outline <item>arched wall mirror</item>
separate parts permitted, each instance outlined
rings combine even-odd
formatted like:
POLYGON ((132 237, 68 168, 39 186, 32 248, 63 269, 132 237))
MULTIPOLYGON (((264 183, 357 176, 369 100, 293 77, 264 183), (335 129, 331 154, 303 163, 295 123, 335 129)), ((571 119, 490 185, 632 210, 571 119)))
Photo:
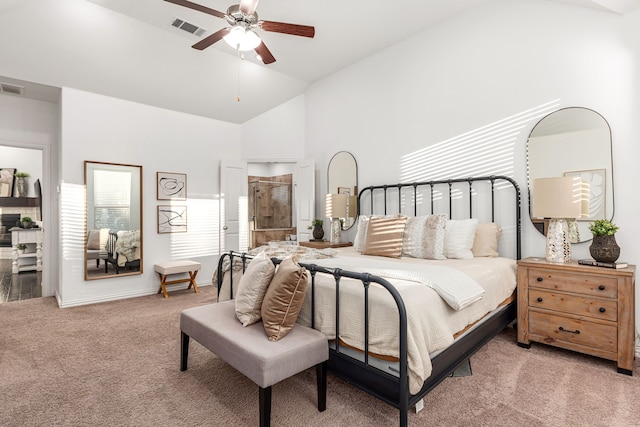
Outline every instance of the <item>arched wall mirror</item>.
POLYGON ((590 109, 581 107, 569 107, 551 113, 540 120, 531 131, 527 144, 527 156, 530 217, 537 230, 546 235, 548 220, 531 217, 533 201, 532 197, 533 181, 538 178, 561 177, 580 177, 585 185, 585 192, 588 196, 588 212, 576 220, 577 227, 572 234, 573 243, 588 241, 593 237, 588 227, 594 219, 612 219, 614 212, 614 197, 611 130, 607 121, 598 113, 590 109))
POLYGON ((341 218, 341 222, 342 230, 346 230, 352 227, 357 217, 357 204, 356 200, 358 193, 357 164, 354 156, 350 152, 342 151, 335 154, 332 158, 329 163, 327 175, 328 182, 327 187, 327 193, 332 194, 346 194, 353 197, 348 198, 347 210, 348 214, 345 218, 341 218))
POLYGON ((85 161, 85 280, 91 280, 142 274, 142 166, 85 161))

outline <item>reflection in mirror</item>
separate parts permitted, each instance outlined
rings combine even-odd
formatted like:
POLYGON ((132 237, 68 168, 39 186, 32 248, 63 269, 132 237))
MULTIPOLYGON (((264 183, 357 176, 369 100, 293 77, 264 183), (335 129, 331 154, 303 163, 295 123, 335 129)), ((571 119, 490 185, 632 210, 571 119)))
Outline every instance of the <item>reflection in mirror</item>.
POLYGON ((348 217, 341 219, 342 230, 346 230, 352 227, 357 217, 357 198, 358 192, 357 169, 357 164, 354 157, 350 152, 342 151, 335 154, 332 158, 329 163, 327 176, 328 180, 327 193, 332 194, 347 194, 353 197, 349 197, 349 202, 347 206, 348 217))
MULTIPOLYGON (((588 225, 595 219, 612 219, 614 210, 613 173, 611 131, 608 123, 600 114, 590 109, 579 107, 571 107, 558 110, 544 117, 534 127, 527 142, 527 155, 529 199, 530 213, 532 204, 532 187, 534 179, 554 177, 581 177, 585 191, 588 195, 588 212, 571 224, 571 235, 572 243, 588 241, 593 238, 588 225)), ((531 216, 532 221, 537 230, 546 235, 548 220, 531 216)))
POLYGON ((141 274, 142 270, 142 166, 85 161, 85 189, 86 193, 85 208, 85 280, 90 280, 141 274))

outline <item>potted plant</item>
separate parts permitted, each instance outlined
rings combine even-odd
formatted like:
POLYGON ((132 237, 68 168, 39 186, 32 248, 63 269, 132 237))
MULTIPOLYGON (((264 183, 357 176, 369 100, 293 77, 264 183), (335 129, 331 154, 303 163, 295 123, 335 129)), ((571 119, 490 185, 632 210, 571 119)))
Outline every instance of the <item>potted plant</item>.
POLYGON ((620 252, 620 248, 617 244, 615 238, 615 233, 618 231, 619 227, 606 218, 601 220, 596 220, 590 224, 589 229, 593 235, 593 240, 591 246, 589 247, 590 253, 593 259, 599 262, 613 263, 618 259, 620 252))
POLYGON ((26 244, 20 244, 16 246, 18 247, 17 248, 19 253, 22 254, 24 253, 27 247, 26 244))
POLYGON ((17 196, 20 197, 26 197, 27 195, 27 182, 26 178, 28 178, 29 174, 25 172, 16 172, 15 174, 16 180, 16 184, 17 196))
POLYGON ((322 240, 324 236, 323 224, 323 220, 319 219, 314 219, 312 222, 313 228, 312 235, 313 233, 313 238, 316 240, 322 240))
POLYGON ((31 228, 33 224, 33 222, 31 218, 27 216, 23 217, 22 217, 20 221, 21 221, 23 228, 31 228))

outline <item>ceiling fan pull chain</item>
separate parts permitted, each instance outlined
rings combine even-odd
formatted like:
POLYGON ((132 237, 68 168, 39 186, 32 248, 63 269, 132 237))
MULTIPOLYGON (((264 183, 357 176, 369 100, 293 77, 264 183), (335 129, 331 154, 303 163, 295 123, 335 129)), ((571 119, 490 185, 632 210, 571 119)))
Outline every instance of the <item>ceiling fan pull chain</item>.
POLYGON ((241 55, 242 55, 239 49, 239 43, 237 46, 237 55, 238 59, 237 64, 237 102, 240 102, 240 71, 241 55))

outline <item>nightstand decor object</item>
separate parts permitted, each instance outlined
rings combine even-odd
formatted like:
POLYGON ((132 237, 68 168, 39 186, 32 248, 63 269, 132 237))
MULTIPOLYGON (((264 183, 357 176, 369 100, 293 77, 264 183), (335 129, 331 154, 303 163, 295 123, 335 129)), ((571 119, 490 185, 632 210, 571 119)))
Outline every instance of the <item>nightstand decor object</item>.
POLYGON ((604 219, 605 220, 596 220, 589 226, 589 230, 592 232, 593 236, 592 244, 590 245, 589 250, 592 257, 599 262, 614 263, 619 257, 620 253, 620 249, 615 239, 615 233, 618 231, 619 227, 608 220, 604 219))
POLYGON ((629 375, 633 373, 635 338, 635 266, 630 264, 625 268, 600 268, 579 264, 576 260, 566 264, 550 263, 541 258, 529 258, 518 261, 517 310, 518 346, 529 349, 533 341, 599 357, 617 362, 617 372, 629 375))
POLYGON ((587 214, 583 209, 588 209, 588 200, 584 201, 582 180, 578 177, 555 177, 535 179, 533 185, 532 218, 551 218, 547 231, 546 259, 550 262, 565 263, 571 261, 571 238, 567 220, 573 220, 587 214))
POLYGON ((330 232, 330 240, 331 244, 336 244, 340 242, 340 234, 341 228, 340 219, 348 217, 348 200, 349 198, 347 194, 327 194, 325 197, 325 216, 331 219, 330 232))

